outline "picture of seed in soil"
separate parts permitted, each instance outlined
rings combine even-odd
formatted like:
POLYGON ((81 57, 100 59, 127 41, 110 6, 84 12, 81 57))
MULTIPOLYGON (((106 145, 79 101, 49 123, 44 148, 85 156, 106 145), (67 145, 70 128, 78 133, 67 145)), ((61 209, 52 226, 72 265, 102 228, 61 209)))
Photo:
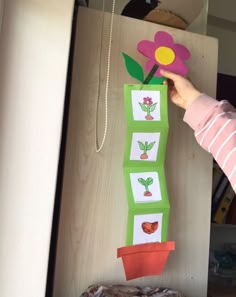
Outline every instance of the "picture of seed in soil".
POLYGON ((139 104, 143 112, 144 111, 146 113, 145 118, 147 120, 152 120, 155 118, 150 114, 156 109, 157 103, 153 103, 153 102, 151 97, 145 97, 144 96, 142 104, 140 101, 139 104))
POLYGON ((141 151, 142 151, 144 152, 140 155, 140 159, 144 160, 147 159, 148 159, 148 155, 147 152, 151 150, 152 150, 153 147, 156 142, 155 141, 150 143, 149 144, 146 140, 145 142, 146 143, 144 143, 140 141, 138 141, 138 144, 141 151))
POLYGON ((133 230, 133 236, 132 243, 135 244, 139 244, 153 242, 162 242, 163 217, 163 213, 145 213, 141 214, 136 214, 134 215, 133 230))
POLYGON ((148 234, 152 234, 156 232, 158 228, 158 221, 152 223, 150 222, 143 222, 142 225, 142 229, 144 233, 148 234))
POLYGON ((143 195, 147 197, 148 197, 152 196, 152 192, 149 190, 149 186, 153 184, 153 178, 149 177, 146 180, 142 178, 140 178, 139 177, 138 182, 145 187, 145 190, 143 195))

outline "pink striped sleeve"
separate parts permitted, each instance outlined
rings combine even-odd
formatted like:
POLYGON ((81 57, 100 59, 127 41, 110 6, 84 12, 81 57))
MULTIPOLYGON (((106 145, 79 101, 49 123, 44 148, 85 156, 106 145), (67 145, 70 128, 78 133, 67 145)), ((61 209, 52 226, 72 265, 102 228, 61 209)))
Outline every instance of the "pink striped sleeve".
POLYGON ((199 144, 206 150, 212 154, 214 158, 225 173, 229 179, 234 190, 236 191, 236 109, 227 101, 218 101, 212 98, 202 94, 190 105, 185 114, 184 121, 195 130, 195 136, 199 144))

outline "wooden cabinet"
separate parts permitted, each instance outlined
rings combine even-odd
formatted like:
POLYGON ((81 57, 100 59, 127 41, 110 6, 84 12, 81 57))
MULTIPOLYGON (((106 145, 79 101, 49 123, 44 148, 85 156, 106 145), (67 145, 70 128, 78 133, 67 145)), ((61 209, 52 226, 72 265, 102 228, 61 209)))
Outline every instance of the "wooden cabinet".
POLYGON ((209 290, 208 297, 234 297, 236 296, 236 292, 235 288, 226 288, 221 286, 215 285, 213 286, 209 286, 209 290))
MULTIPOLYGON (((1 244, 0 251, 0 294, 5 297, 27 296, 42 297, 45 293, 51 226, 52 221, 60 143, 73 7, 73 1, 14 1, 0 1, 0 48, 0 108, 1 112, 0 129, 1 136, 0 157, 0 186, 1 190, 0 207, 1 226, 0 231, 1 244)), ((99 110, 99 136, 103 132, 104 85, 110 18, 110 14, 105 13, 101 65, 99 61, 99 52, 102 17, 101 12, 80 8, 77 24, 65 166, 54 289, 54 297, 77 297, 88 286, 95 283, 126 283, 121 260, 116 258, 116 249, 125 244, 127 209, 122 171, 122 166, 125 138, 125 125, 123 99, 123 84, 132 81, 125 71, 121 55, 123 50, 144 64, 144 60, 135 50, 135 46, 140 39, 152 39, 156 31, 165 30, 171 33, 178 42, 185 44, 192 51, 192 58, 189 62, 190 77, 200 89, 214 96, 216 87, 217 57, 217 43, 215 39, 115 15, 109 90, 108 119, 108 133, 104 149, 100 154, 95 153, 95 131, 96 103, 100 83, 101 103, 99 110), (101 67, 101 75, 99 81, 99 67, 101 67)), ((190 128, 182 122, 183 112, 170 103, 169 108, 170 131, 166 163, 166 174, 172 209, 170 221, 169 240, 176 240, 176 250, 171 256, 163 276, 138 279, 127 284, 173 287, 192 297, 206 297, 207 287, 212 158, 197 145, 190 128)))
MULTIPOLYGON (((71 297, 79 296, 87 286, 97 283, 114 284, 126 283, 121 261, 116 258, 116 249, 125 244, 127 208, 122 171, 122 164, 126 132, 123 101, 123 83, 133 82, 124 69, 121 53, 125 51, 144 64, 144 59, 136 52, 135 47, 140 39, 152 39, 156 31, 165 30, 171 33, 177 41, 186 45, 193 54, 189 62, 190 76, 198 88, 215 97, 217 65, 217 41, 212 38, 115 15, 112 44, 111 67, 109 90, 108 117, 108 133, 104 150, 99 154, 95 152, 95 131, 96 105, 99 87, 99 67, 101 67, 100 86, 101 104, 99 108, 99 132, 102 136, 104 117, 104 85, 110 18, 110 14, 105 13, 101 65, 99 61, 99 37, 101 33, 102 13, 98 11, 80 8, 78 18, 74 60, 66 157, 65 166, 57 256, 54 297, 66 296, 71 297)), ((168 264, 163 275, 139 279, 128 283, 139 285, 168 286, 182 291, 186 296, 197 297, 207 297, 208 262, 209 250, 212 158, 199 147, 190 128, 182 122, 183 112, 170 103, 169 108, 170 129, 166 163, 166 171, 170 200, 172 207, 170 222, 169 239, 176 241, 176 250, 169 259, 168 264)))

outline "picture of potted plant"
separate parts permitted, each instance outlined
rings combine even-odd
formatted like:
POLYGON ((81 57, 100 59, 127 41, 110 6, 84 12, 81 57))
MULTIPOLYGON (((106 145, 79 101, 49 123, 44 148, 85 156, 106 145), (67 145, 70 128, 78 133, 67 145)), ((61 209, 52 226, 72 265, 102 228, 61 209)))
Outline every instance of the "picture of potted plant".
POLYGON ((149 177, 146 180, 142 178, 140 178, 139 177, 138 182, 145 187, 145 189, 144 196, 148 197, 152 196, 152 194, 149 190, 149 186, 153 184, 153 178, 149 177))

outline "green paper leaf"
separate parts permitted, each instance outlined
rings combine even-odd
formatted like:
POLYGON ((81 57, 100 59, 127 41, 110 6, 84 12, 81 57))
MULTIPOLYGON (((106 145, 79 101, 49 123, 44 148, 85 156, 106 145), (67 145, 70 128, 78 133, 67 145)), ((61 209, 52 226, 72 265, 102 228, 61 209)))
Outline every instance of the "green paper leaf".
POLYGON ((144 73, 142 68, 140 64, 139 64, 132 58, 126 54, 124 53, 122 53, 125 63, 126 68, 128 73, 134 78, 142 82, 144 81, 144 73))
POLYGON ((140 150, 145 150, 145 146, 142 142, 138 141, 139 146, 140 150))
POLYGON ((154 103, 154 104, 150 106, 150 112, 153 112, 155 110, 157 103, 154 103))
POLYGON ((159 77, 153 76, 149 82, 148 84, 153 85, 162 85, 163 83, 163 82, 167 79, 163 77, 159 77))
POLYGON ((153 178, 149 177, 148 177, 146 181, 146 183, 149 187, 149 185, 153 184, 153 178))
POLYGON ((139 104, 141 108, 144 112, 147 112, 147 106, 141 103, 139 103, 139 104))
POLYGON ((139 178, 138 181, 138 182, 144 186, 146 186, 146 182, 143 178, 139 178))
POLYGON ((151 150, 156 142, 155 141, 153 142, 146 146, 148 147, 145 149, 150 150, 151 150))

